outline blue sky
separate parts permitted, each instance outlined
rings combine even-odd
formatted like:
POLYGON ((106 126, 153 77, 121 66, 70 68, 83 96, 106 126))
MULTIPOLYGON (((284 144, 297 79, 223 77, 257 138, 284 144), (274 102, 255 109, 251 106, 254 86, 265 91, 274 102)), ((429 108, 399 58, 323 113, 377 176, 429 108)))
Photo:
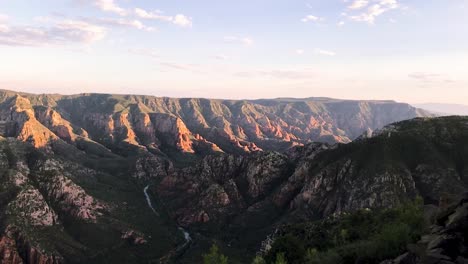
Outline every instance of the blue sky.
POLYGON ((323 96, 356 99, 391 99, 413 103, 435 102, 468 104, 468 0, 321 0, 241 0, 231 1, 209 0, 40 0, 0 0, 0 88, 42 93, 66 93, 97 92, 145 94, 161 96, 225 98, 258 98, 323 96))

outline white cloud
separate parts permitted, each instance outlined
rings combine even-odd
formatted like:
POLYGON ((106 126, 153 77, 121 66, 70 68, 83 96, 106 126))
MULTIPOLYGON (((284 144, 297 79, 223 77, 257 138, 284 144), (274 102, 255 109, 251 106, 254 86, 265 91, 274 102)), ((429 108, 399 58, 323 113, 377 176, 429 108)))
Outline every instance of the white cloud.
POLYGON ((335 56, 336 54, 335 52, 327 50, 320 49, 316 48, 314 52, 317 54, 321 55, 330 56, 335 56))
POLYGON ((96 6, 103 11, 115 13, 121 16, 125 16, 127 15, 127 11, 123 8, 122 8, 115 3, 114 0, 94 0, 93 3, 96 6))
POLYGON ((397 1, 398 0, 380 0, 379 3, 381 5, 385 6, 389 8, 394 9, 399 7, 399 5, 397 1))
POLYGON ((177 14, 174 18, 173 23, 176 25, 183 27, 192 27, 193 23, 191 18, 186 16, 182 14, 177 14))
POLYGON ((348 7, 349 9, 358 10, 356 9, 361 9, 365 7, 369 4, 369 1, 367 0, 356 0, 352 2, 348 7))
POLYGON ((105 29, 99 26, 88 23, 87 22, 70 20, 66 20, 59 23, 53 28, 49 32, 58 37, 58 39, 62 38, 66 41, 71 41, 88 43, 92 42, 97 41, 103 38, 105 34, 105 29))
POLYGON ((147 11, 140 8, 135 8, 134 11, 137 16, 141 18, 150 19, 154 19, 152 18, 159 17, 161 12, 158 9, 156 13, 151 13, 147 11))
POLYGON ((161 11, 157 10, 153 11, 147 11, 141 8, 128 9, 128 10, 121 7, 113 0, 75 0, 75 1, 92 3, 96 7, 105 12, 109 12, 117 14, 121 16, 130 16, 137 17, 143 19, 149 19, 162 21, 170 23, 182 27, 192 27, 193 23, 192 18, 187 16, 183 14, 177 14, 174 16, 170 16, 164 15, 161 11))
POLYGON ((167 16, 163 15, 161 11, 157 10, 152 12, 147 11, 140 8, 135 8, 134 11, 135 15, 143 19, 150 19, 163 21, 167 22, 171 22, 175 19, 171 16, 167 16))
POLYGON ((193 25, 192 18, 187 16, 183 14, 178 14, 174 16, 169 16, 163 15, 163 13, 162 12, 158 10, 150 12, 140 8, 135 8, 134 11, 135 15, 143 19, 149 19, 162 21, 172 23, 181 27, 192 27, 193 25))
POLYGON ((120 18, 116 19, 112 18, 101 18, 103 19, 98 19, 96 22, 100 24, 112 26, 128 27, 151 32, 151 31, 155 31, 155 28, 144 25, 141 21, 137 20, 132 20, 120 18))
POLYGON ((377 17, 384 13, 386 10, 379 5, 380 4, 375 4, 368 8, 367 12, 362 13, 358 15, 352 16, 350 16, 350 19, 360 22, 366 22, 372 24, 375 22, 376 17, 377 17))
POLYGON ((228 36, 224 37, 224 39, 225 42, 234 43, 240 43, 246 46, 251 46, 254 42, 251 38, 247 37, 228 36))
POLYGON ((340 27, 345 25, 345 22, 343 21, 341 21, 337 23, 337 26, 341 26, 340 27))
POLYGON ((300 20, 305 23, 310 22, 315 22, 323 20, 322 18, 312 15, 308 15, 302 19, 300 20))
MULTIPOLYGON (((395 0, 374 0, 375 3, 367 7, 365 11, 360 13, 356 15, 350 15, 346 14, 346 16, 350 19, 354 21, 361 22, 365 22, 370 24, 374 24, 376 19, 381 15, 393 9, 395 9, 399 8, 399 3, 395 0)), ((356 3, 357 1, 353 2, 356 3)))
POLYGON ((32 46, 55 45, 63 45, 76 43, 87 44, 100 40, 105 37, 105 28, 84 21, 70 20, 64 20, 62 21, 57 21, 53 26, 45 28, 46 27, 18 26, 10 26, 4 25, 2 30, 0 30, 0 45, 21 46, 32 46))
POLYGON ((298 55, 302 55, 306 52, 302 49, 298 49, 294 52, 298 55))

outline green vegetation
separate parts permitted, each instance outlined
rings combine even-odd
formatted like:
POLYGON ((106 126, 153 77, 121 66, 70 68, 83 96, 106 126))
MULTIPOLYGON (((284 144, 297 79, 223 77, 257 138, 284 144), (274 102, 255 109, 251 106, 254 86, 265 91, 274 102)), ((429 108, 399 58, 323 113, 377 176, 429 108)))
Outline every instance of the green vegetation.
MULTIPOLYGON (((332 264, 379 263, 384 260, 396 257, 405 251, 408 244, 415 243, 426 230, 427 226, 423 212, 423 203, 420 197, 414 201, 396 208, 380 210, 362 210, 335 218, 331 218, 320 221, 285 226, 281 231, 282 235, 276 239, 268 253, 264 256, 257 256, 252 260, 251 264, 332 264)), ((208 254, 203 255, 203 264, 227 264, 229 259, 222 254, 217 246, 213 245, 208 254)))
POLYGON ((265 259, 267 263, 278 263, 279 259, 284 258, 288 260, 290 264, 301 264, 304 256, 306 252, 305 248, 304 243, 295 236, 291 234, 286 234, 286 235, 279 237, 275 242, 272 247, 270 251, 271 253, 266 256, 265 259))
POLYGON ((228 258, 219 252, 219 247, 214 244, 211 248, 209 253, 204 255, 203 256, 203 263, 206 264, 227 264, 228 262, 228 258))
MULTIPOLYGON (((422 199, 397 208, 377 211, 363 210, 334 219, 328 219, 318 222, 287 226, 284 235, 276 239, 271 249, 265 257, 265 263, 305 263, 309 264, 322 263, 378 263, 383 260, 397 256, 405 250, 408 244, 416 242, 424 232, 426 226, 423 214, 422 199), (284 254, 283 260, 280 254, 284 254)), ((255 263, 262 263, 257 259, 255 263)))
POLYGON ((263 257, 259 256, 256 256, 252 262, 252 264, 266 264, 266 262, 263 257))
POLYGON ((288 262, 286 260, 285 254, 283 253, 277 253, 275 262, 273 263, 278 264, 287 264, 288 262))

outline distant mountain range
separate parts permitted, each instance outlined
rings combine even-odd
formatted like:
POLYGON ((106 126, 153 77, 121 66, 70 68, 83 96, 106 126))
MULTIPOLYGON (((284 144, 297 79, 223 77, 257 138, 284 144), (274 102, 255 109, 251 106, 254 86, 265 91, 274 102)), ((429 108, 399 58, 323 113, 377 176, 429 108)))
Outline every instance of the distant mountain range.
POLYGON ((415 108, 407 104, 390 101, 358 101, 323 98, 252 100, 221 100, 192 98, 182 99, 131 95, 85 94, 68 96, 43 94, 39 95, 0 90, 0 119, 4 124, 4 135, 31 142, 37 147, 46 147, 50 142, 61 140, 78 148, 111 151, 115 153, 127 155, 129 151, 145 150, 160 156, 176 159, 181 154, 200 156, 217 153, 234 153, 241 154, 264 150, 285 150, 291 147, 312 142, 343 143, 349 142, 366 132, 381 128, 387 124, 416 117, 431 116, 429 112, 415 108))
POLYGON ((422 104, 413 104, 413 106, 419 108, 423 109, 436 113, 436 114, 445 116, 446 115, 468 115, 468 105, 456 104, 452 104, 432 103, 426 103, 422 104))

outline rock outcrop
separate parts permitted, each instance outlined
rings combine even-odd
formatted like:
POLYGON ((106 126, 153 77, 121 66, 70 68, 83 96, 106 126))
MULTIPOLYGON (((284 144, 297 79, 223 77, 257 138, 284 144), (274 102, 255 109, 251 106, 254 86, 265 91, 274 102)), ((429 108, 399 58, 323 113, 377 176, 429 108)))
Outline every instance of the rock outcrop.
POLYGON ((0 263, 11 264, 21 264, 25 263, 30 264, 59 264, 64 263, 64 259, 59 256, 49 255, 42 250, 38 248, 31 245, 27 238, 23 236, 17 228, 12 227, 8 226, 1 237, 0 235, 0 263))
POLYGON ((431 233, 422 237, 420 241, 416 244, 408 246, 409 251, 405 253, 393 260, 388 260, 381 263, 384 264, 429 264, 433 263, 456 264, 463 264, 468 263, 468 245, 467 241, 468 227, 468 192, 463 199, 458 203, 442 210, 436 218, 436 223, 430 228, 431 233))

